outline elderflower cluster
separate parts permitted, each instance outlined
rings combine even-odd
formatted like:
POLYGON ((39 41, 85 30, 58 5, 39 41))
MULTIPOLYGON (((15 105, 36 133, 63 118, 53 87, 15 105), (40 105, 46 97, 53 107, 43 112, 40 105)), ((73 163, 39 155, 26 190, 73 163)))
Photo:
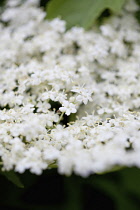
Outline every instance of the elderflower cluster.
POLYGON ((28 169, 33 173, 37 174, 41 174, 42 170, 56 166, 58 169, 59 173, 69 175, 73 172, 85 177, 92 173, 100 173, 109 170, 115 166, 135 166, 140 167, 140 51, 140 26, 135 18, 134 14, 139 8, 133 0, 129 1, 118 16, 112 16, 99 27, 94 27, 90 31, 86 31, 82 28, 74 27, 67 31, 65 22, 57 18, 50 21, 45 19, 46 13, 38 7, 39 0, 8 0, 5 8, 0 17, 0 154, 3 170, 14 170, 21 173, 28 169))

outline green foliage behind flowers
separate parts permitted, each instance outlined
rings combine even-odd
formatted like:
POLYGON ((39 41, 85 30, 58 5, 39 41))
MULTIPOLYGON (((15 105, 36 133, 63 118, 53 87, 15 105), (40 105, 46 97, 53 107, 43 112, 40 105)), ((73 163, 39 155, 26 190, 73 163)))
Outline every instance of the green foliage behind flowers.
POLYGON ((0 2, 0 6, 2 6, 4 4, 5 0, 1 0, 0 2))
POLYGON ((20 188, 24 188, 24 187, 18 176, 13 170, 9 171, 2 171, 1 166, 0 169, 0 175, 5 176, 7 179, 18 187, 20 188))
POLYGON ((78 26, 88 29, 92 26, 94 22, 100 15, 105 9, 109 9, 114 12, 116 13, 119 12, 125 1, 126 0, 113 0, 115 1, 109 0, 75 0, 52 0, 48 3, 47 8, 47 17, 48 19, 52 19, 56 17, 60 17, 66 21, 67 23, 67 28, 71 28, 73 26, 78 26))

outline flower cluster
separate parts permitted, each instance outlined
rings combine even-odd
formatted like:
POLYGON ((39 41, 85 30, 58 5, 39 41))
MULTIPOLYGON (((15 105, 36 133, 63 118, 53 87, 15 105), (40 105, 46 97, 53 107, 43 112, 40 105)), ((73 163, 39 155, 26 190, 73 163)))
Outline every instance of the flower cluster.
POLYGON ((74 171, 75 173, 85 177, 92 173, 100 173, 110 169, 116 165, 123 166, 135 166, 140 167, 140 57, 140 27, 134 15, 139 8, 134 1, 129 1, 118 16, 112 16, 99 27, 95 26, 88 32, 81 28, 74 27, 67 31, 65 22, 57 18, 50 21, 45 19, 46 14, 38 6, 38 0, 27 0, 23 2, 20 0, 9 0, 5 8, 0 17, 0 154, 3 170, 14 170, 22 173, 27 169, 36 174, 41 174, 43 170, 57 165, 59 173, 69 175, 74 171))

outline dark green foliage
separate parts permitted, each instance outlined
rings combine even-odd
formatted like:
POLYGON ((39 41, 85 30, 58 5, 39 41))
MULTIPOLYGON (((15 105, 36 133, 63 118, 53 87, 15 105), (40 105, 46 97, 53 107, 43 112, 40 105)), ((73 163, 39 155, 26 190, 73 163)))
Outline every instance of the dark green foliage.
POLYGON ((47 17, 48 19, 52 19, 56 17, 59 17, 63 19, 67 22, 67 28, 71 28, 73 26, 78 26, 88 29, 92 26, 95 21, 105 9, 109 9, 113 12, 115 13, 119 12, 123 5, 125 1, 126 0, 113 0, 115 1, 109 0, 75 0, 51 0, 47 5, 47 17))
POLYGON ((11 170, 12 171, 2 171, 0 168, 0 174, 6 177, 7 179, 18 187, 20 188, 24 188, 24 187, 20 180, 18 176, 15 172, 11 170))
POLYGON ((43 172, 42 176, 37 176, 27 171, 23 174, 19 175, 20 178, 24 184, 24 189, 18 188, 9 182, 2 176, 0 177, 1 185, 0 192, 1 196, 0 201, 0 208, 12 210, 12 209, 25 210, 31 209, 36 210, 72 210, 101 210, 105 208, 109 210, 140 210, 140 169, 134 168, 126 168, 119 171, 101 175, 92 175, 87 178, 82 178, 73 174, 69 177, 64 176, 57 173, 56 169, 47 170, 43 172))

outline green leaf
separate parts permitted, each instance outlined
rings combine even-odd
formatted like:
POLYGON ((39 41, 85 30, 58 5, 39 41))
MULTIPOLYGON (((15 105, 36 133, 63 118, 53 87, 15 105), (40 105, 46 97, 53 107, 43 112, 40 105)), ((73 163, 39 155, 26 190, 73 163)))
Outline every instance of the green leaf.
POLYGON ((47 17, 48 19, 52 19, 58 17, 62 18, 63 19, 67 22, 67 28, 71 28, 73 26, 78 26, 86 28, 84 29, 89 29, 93 24, 94 22, 105 9, 109 9, 114 12, 119 12, 125 1, 126 0, 113 0, 115 1, 109 0, 51 0, 47 5, 47 17))
POLYGON ((0 174, 5 176, 7 179, 20 188, 24 188, 24 186, 21 182, 19 178, 15 172, 13 171, 0 171, 0 174))
POLYGON ((106 174, 112 172, 118 171, 124 169, 125 167, 126 166, 114 165, 113 167, 103 172, 97 173, 95 174, 101 175, 106 174))

